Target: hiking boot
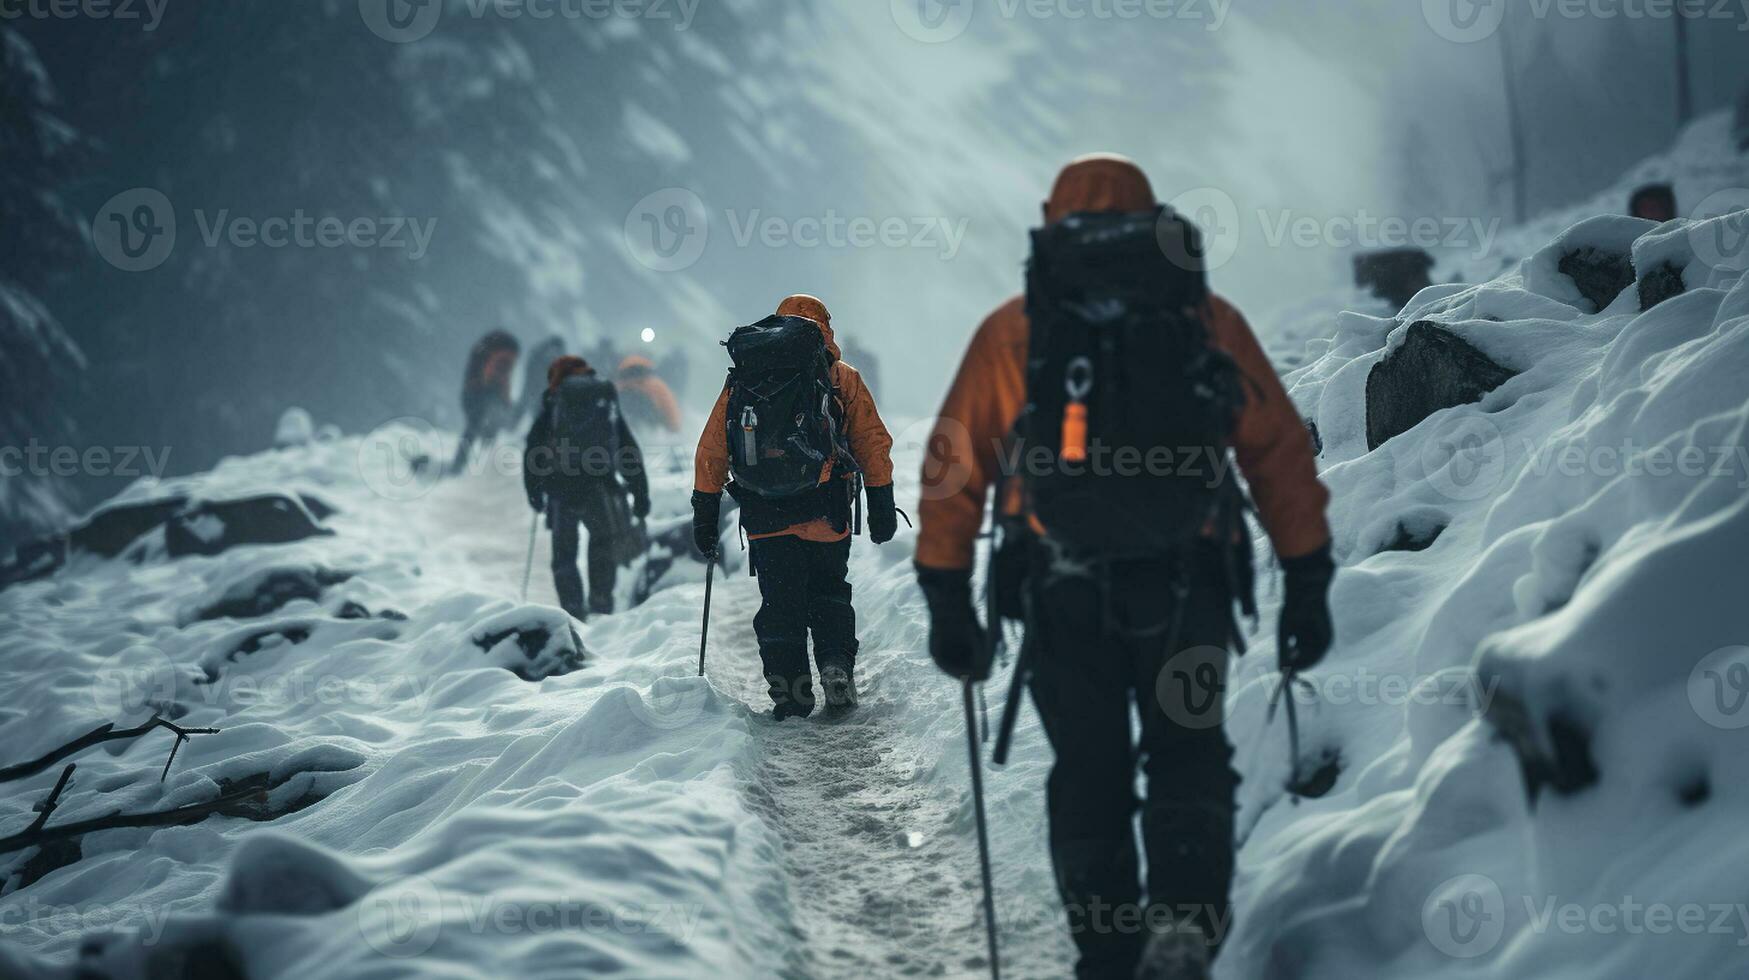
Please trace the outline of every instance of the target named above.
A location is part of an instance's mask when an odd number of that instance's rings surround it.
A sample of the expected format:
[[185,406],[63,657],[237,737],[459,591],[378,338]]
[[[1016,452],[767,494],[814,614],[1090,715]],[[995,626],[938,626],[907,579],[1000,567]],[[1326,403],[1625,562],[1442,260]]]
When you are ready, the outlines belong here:
[[1207,980],[1210,975],[1210,947],[1203,930],[1193,923],[1177,922],[1167,931],[1155,935],[1149,940],[1134,974],[1135,980]]
[[828,712],[832,714],[842,714],[857,707],[857,691],[854,678],[854,668],[846,664],[832,664],[821,669],[821,683]]
[[803,705],[790,702],[775,704],[771,713],[775,721],[781,722],[791,718],[807,718],[812,712],[813,708],[812,704]]

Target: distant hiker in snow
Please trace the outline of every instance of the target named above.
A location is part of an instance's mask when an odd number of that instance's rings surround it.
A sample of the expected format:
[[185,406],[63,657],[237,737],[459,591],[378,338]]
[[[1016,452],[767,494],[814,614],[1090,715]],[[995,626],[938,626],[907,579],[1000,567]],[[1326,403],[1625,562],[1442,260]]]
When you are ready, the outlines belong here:
[[622,407],[633,429],[647,433],[654,431],[669,434],[679,433],[681,425],[681,415],[678,403],[672,391],[657,374],[654,363],[648,358],[641,355],[630,355],[620,362],[617,378]]
[[566,354],[565,340],[557,336],[549,336],[531,349],[524,359],[523,386],[518,399],[515,415],[516,419],[529,419],[540,410],[546,393],[548,372],[553,362]]
[[1630,198],[1629,212],[1632,216],[1660,223],[1671,221],[1678,216],[1677,201],[1673,187],[1668,184],[1649,184],[1636,189]]
[[[647,517],[651,506],[642,453],[620,410],[615,387],[579,357],[565,355],[551,365],[543,405],[530,430],[524,456],[524,481],[529,503],[537,513],[544,512],[553,536],[552,569],[561,606],[572,616],[585,621],[591,613],[612,614],[618,565],[623,563],[628,543],[638,533],[633,523]],[[588,534],[588,595],[578,569],[579,523]]]
[[866,483],[870,537],[878,545],[893,539],[897,524],[890,453],[893,442],[859,373],[841,359],[826,306],[813,296],[799,295],[785,299],[774,316],[734,332],[727,345],[734,365],[703,432],[695,456],[694,528],[699,551],[712,556],[718,549],[721,495],[726,489],[741,506],[741,523],[750,538],[751,562],[764,601],[753,623],[777,720],[808,716],[815,706],[807,644],[810,631],[828,711],[846,711],[857,703],[854,673],[858,647],[847,565],[859,490]]
[[492,439],[512,423],[511,381],[520,349],[518,341],[506,331],[495,330],[483,337],[471,349],[464,375],[462,398],[465,426],[457,452],[450,468],[451,475],[459,475],[467,467],[475,444]]
[[[1101,155],[1076,160],[1058,178],[1034,240],[1026,294],[1001,306],[977,329],[931,435],[924,467],[917,573],[931,615],[930,656],[951,677],[985,679],[993,651],[973,609],[972,565],[989,492],[994,491],[1002,537],[992,575],[999,615],[1027,623],[1021,666],[1056,759],[1047,787],[1051,855],[1084,978],[1202,978],[1229,922],[1236,778],[1221,716],[1228,650],[1241,639],[1233,603],[1251,610],[1251,560],[1240,489],[1226,467],[1232,450],[1286,570],[1286,601],[1280,626],[1280,666],[1299,671],[1319,663],[1334,639],[1326,595],[1334,574],[1322,487],[1303,422],[1240,312],[1208,290],[1196,230],[1159,204],[1143,171],[1125,158]],[[1147,778],[1141,824],[1146,863],[1137,854],[1133,829],[1137,763]],[[1130,732],[1132,704],[1140,716],[1139,744]]]

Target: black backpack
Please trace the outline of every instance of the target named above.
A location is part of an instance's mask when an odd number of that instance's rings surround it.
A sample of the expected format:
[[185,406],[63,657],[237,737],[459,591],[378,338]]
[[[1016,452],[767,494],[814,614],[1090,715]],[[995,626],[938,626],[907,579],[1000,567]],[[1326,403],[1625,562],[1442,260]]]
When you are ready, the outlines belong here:
[[1080,213],[1033,233],[1025,302],[1030,328],[1027,368],[1028,402],[1019,425],[1022,476],[1030,507],[1053,539],[1073,552],[1109,557],[1166,555],[1198,538],[1237,489],[1215,478],[1232,472],[1224,460],[1243,397],[1238,368],[1231,358],[1212,347],[1202,311],[1209,296],[1198,229],[1167,207],[1142,213]]
[[620,409],[616,385],[596,375],[573,375],[560,383],[550,396],[548,409],[550,413],[548,434],[557,472],[568,477],[613,477],[617,475],[621,449],[619,434]]
[[734,331],[725,345],[733,364],[728,377],[727,429],[731,474],[738,491],[749,491],[771,501],[797,497],[818,489],[824,463],[837,458],[835,473],[854,465],[844,445],[843,414],[831,377],[831,357],[819,326],[809,318],[774,316]]

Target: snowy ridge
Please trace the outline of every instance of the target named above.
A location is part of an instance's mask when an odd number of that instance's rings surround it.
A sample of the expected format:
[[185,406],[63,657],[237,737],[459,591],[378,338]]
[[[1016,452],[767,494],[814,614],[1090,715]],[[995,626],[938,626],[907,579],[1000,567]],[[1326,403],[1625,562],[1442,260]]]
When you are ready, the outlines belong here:
[[[1749,283],[1743,279],[1748,211],[1707,222],[1663,225],[1605,216],[1580,223],[1507,273],[1481,285],[1432,287],[1393,320],[1345,313],[1322,356],[1289,377],[1294,396],[1320,423],[1338,555],[1345,568],[1334,593],[1340,643],[1301,706],[1307,765],[1339,758],[1342,772],[1330,795],[1291,806],[1282,794],[1286,737],[1263,720],[1276,681],[1269,642],[1237,672],[1230,731],[1241,749],[1243,850],[1237,931],[1221,965],[1222,976],[1718,977],[1740,968],[1749,938],[1749,897],[1736,870],[1748,855],[1742,836],[1749,623],[1741,598],[1749,578],[1741,557],[1749,543]],[[1367,453],[1365,389],[1372,368],[1421,320],[1435,322],[1519,374],[1476,404],[1447,410]],[[1639,275],[1672,262],[1689,290],[1643,313],[1634,287],[1597,314],[1556,266],[1561,256],[1586,246],[1633,254]],[[1400,527],[1442,531],[1425,551],[1385,551]]]

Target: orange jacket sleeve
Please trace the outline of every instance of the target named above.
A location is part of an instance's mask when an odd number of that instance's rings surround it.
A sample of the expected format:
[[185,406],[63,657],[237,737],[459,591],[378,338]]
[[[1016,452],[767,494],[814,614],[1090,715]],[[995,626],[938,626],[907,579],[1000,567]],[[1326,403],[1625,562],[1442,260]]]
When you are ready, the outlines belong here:
[[1223,299],[1211,297],[1210,331],[1214,345],[1235,359],[1244,376],[1245,404],[1232,441],[1239,468],[1248,482],[1259,516],[1279,555],[1285,558],[1303,557],[1317,551],[1331,541],[1326,512],[1331,495],[1318,476],[1312,442],[1304,422],[1243,316]]
[[1025,362],[1028,335],[1023,299],[1017,297],[994,312],[977,330],[962,361],[925,448],[919,511],[920,528],[915,561],[924,567],[957,570],[970,569],[974,561],[976,542],[982,525],[987,493],[1001,471],[1000,448],[1012,430],[1025,403]]
[[891,485],[894,480],[891,453],[893,439],[879,414],[872,395],[858,372],[847,364],[836,362],[833,375],[846,411],[846,431],[852,455],[863,471],[865,484],[874,487]]
[[695,490],[710,494],[722,493],[729,478],[729,454],[726,424],[728,393],[726,386],[717,400],[700,438],[695,454]]

